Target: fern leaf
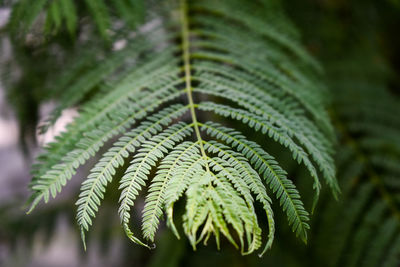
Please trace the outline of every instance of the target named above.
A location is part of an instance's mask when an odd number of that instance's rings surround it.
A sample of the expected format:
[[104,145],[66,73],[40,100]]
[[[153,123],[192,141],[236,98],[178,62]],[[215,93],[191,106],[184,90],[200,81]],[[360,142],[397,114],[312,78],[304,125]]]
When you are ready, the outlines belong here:
[[[143,223],[142,228],[144,233],[144,237],[154,241],[154,236],[159,223],[159,218],[161,215],[163,206],[167,192],[167,186],[172,177],[175,172],[175,168],[179,168],[184,158],[188,158],[196,153],[198,143],[184,142],[172,150],[161,162],[157,174],[153,179],[149,187],[149,193],[146,198],[146,202],[143,211]],[[176,194],[174,193],[168,192],[170,196]]]
[[179,234],[173,221],[173,206],[175,202],[179,200],[179,199],[189,186],[190,183],[194,180],[196,176],[201,176],[204,170],[202,166],[205,164],[205,159],[201,155],[196,147],[196,151],[192,151],[191,155],[180,160],[179,165],[174,169],[172,169],[171,177],[167,184],[165,191],[165,206],[167,210],[168,222],[169,225],[172,229],[175,235],[179,238]]
[[[266,195],[266,190],[260,178],[257,173],[250,166],[246,159],[239,154],[232,151],[226,146],[220,143],[211,141],[205,144],[205,149],[210,153],[216,153],[220,158],[228,160],[231,166],[235,166],[240,177],[245,177],[245,181],[249,189],[256,195],[258,200],[262,203],[268,219],[269,231],[268,240],[266,245],[263,251],[260,255],[264,254],[266,250],[270,248],[273,242],[275,230],[275,225],[273,217],[273,212],[270,204],[271,200],[267,194]],[[238,185],[242,191],[246,191],[246,186]],[[249,200],[246,201],[250,204],[253,200],[248,196]],[[247,195],[243,192],[242,192],[241,195]],[[239,183],[242,181],[238,181]]]
[[207,123],[202,125],[202,128],[207,131],[208,134],[224,141],[243,154],[250,162],[254,167],[264,178],[276,195],[288,216],[289,222],[291,225],[293,223],[292,229],[305,241],[307,237],[306,232],[309,226],[306,222],[308,220],[308,213],[305,211],[303,203],[301,202],[299,194],[294,185],[290,180],[286,178],[286,172],[281,169],[273,157],[265,152],[262,148],[255,143],[247,140],[243,135],[236,131],[231,130],[214,123]]
[[[135,119],[141,119],[150,111],[159,106],[160,104],[178,96],[181,93],[170,94],[171,88],[167,87],[143,98],[139,104],[129,106],[128,110],[127,110],[122,113],[117,110],[115,116],[119,115],[118,120],[116,116],[110,123],[120,122],[116,125],[106,125],[107,121],[103,121],[103,125],[99,126],[102,128],[95,129],[79,140],[76,148],[68,153],[62,160],[63,162],[52,167],[52,169],[43,174],[40,179],[36,181],[32,187],[32,189],[38,192],[29,211],[30,212],[43,197],[46,203],[49,199],[50,191],[53,198],[57,194],[66,183],[75,173],[76,169],[87,161],[90,157],[94,155],[104,143],[107,140],[123,131],[135,122]],[[136,114],[132,115],[128,112],[137,112]],[[159,98],[157,102],[153,100]]]
[[130,216],[129,212],[138,192],[145,184],[144,182],[147,178],[152,166],[154,166],[159,158],[163,157],[166,152],[173,147],[175,143],[180,141],[192,131],[192,125],[186,125],[183,123],[172,125],[159,135],[155,136],[148,141],[144,142],[143,147],[131,162],[131,164],[122,178],[120,184],[120,189],[122,189],[120,200],[121,204],[119,210],[121,221],[125,229],[129,229],[129,220]]
[[[309,217],[295,185],[281,165],[267,150],[266,143],[272,140],[280,144],[280,148],[292,154],[292,160],[304,166],[312,180],[315,193],[315,205],[321,186],[319,176],[323,177],[335,196],[339,192],[332,159],[333,149],[332,127],[324,107],[326,94],[318,78],[319,66],[299,45],[298,36],[281,14],[275,14],[279,8],[258,2],[245,4],[261,9],[253,15],[250,8],[238,8],[242,2],[201,0],[195,2],[172,0],[166,4],[153,9],[152,19],[130,37],[126,37],[127,47],[108,56],[104,53],[91,65],[79,63],[60,77],[60,98],[62,103],[52,118],[57,118],[57,112],[71,105],[79,105],[80,114],[38,159],[31,185],[33,192],[30,212],[42,198],[46,203],[51,196],[55,196],[83,165],[111,140],[115,138],[110,147],[99,159],[82,185],[77,205],[77,218],[83,241],[100,207],[109,183],[116,178],[116,170],[123,167],[127,159],[131,159],[120,182],[119,214],[125,233],[133,242],[150,247],[131,230],[131,218],[136,200],[142,191],[145,199],[142,217],[142,233],[145,240],[153,243],[163,212],[166,216],[167,224],[179,239],[179,229],[174,222],[176,202],[186,202],[181,225],[194,250],[201,241],[206,244],[213,234],[219,248],[222,235],[245,255],[261,249],[264,229],[259,226],[259,221],[266,220],[268,232],[262,254],[272,246],[276,226],[270,192],[276,196],[292,230],[306,242]],[[106,2],[86,0],[101,33],[109,38],[114,38],[108,33],[109,19]],[[113,4],[116,11],[135,20],[127,9],[134,7],[129,0]],[[244,127],[249,131],[249,138],[222,124],[227,124],[235,128]],[[251,132],[256,132],[263,137],[259,143],[250,140]],[[255,208],[256,202],[262,205],[265,215],[259,218]],[[281,33],[280,28],[287,29],[288,35]],[[71,21],[70,31],[76,28]]]
[[316,191],[316,196],[318,197],[320,188],[320,184],[318,176],[314,166],[308,157],[307,153],[299,146],[295,143],[293,139],[288,134],[281,130],[281,128],[274,125],[268,121],[256,115],[254,115],[244,110],[231,108],[231,107],[219,104],[209,103],[201,103],[197,106],[200,110],[209,111],[214,111],[216,114],[238,120],[249,125],[250,127],[255,129],[256,131],[260,131],[289,149],[292,153],[293,157],[299,164],[303,162],[307,168],[314,179],[314,188]]
[[81,192],[79,199],[76,203],[78,205],[77,220],[82,232],[82,238],[84,242],[84,230],[87,231],[92,222],[91,218],[97,210],[101,200],[104,196],[104,192],[106,191],[106,185],[111,182],[117,168],[124,164],[124,159],[128,157],[130,153],[134,153],[136,148],[141,145],[144,140],[159,132],[162,128],[162,126],[168,125],[174,119],[181,116],[188,108],[181,105],[176,105],[169,108],[167,108],[152,116],[140,126],[122,136],[103,156],[92,170],[87,180],[82,183]]

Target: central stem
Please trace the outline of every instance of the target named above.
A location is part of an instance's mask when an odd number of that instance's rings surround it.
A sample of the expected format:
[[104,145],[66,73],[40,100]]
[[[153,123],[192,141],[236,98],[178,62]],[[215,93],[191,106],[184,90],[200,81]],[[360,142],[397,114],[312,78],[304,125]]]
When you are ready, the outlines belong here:
[[[185,84],[190,110],[191,115],[196,136],[199,143],[202,156],[206,161],[207,156],[204,149],[203,142],[202,138],[200,133],[199,126],[196,115],[195,107],[192,94],[191,76],[190,57],[190,53],[189,48],[190,50],[189,37],[189,27],[187,11],[187,5],[186,0],[180,0],[180,10],[182,27],[181,34],[182,43],[183,57],[185,77]],[[206,165],[207,172],[209,170],[208,163]]]

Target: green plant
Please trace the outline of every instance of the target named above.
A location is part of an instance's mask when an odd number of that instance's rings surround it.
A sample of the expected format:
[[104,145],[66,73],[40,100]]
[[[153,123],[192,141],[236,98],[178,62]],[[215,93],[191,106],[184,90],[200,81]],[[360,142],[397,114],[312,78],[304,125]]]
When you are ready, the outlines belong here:
[[[388,247],[388,242],[394,240],[395,244],[388,254],[388,266],[394,266],[398,258],[398,219],[374,216],[391,210],[398,214],[396,189],[398,130],[392,128],[381,135],[382,125],[375,125],[376,120],[387,120],[397,126],[397,120],[389,114],[397,112],[397,108],[376,114],[362,109],[379,97],[383,106],[395,107],[398,102],[378,86],[367,86],[354,75],[352,97],[360,98],[360,104],[346,103],[350,86],[338,79],[347,77],[328,68],[333,79],[327,83],[334,94],[325,89],[321,65],[300,45],[300,35],[285,16],[277,1],[206,0],[190,1],[164,1],[129,13],[119,14],[130,27],[117,28],[110,21],[104,1],[86,1],[90,10],[104,11],[92,14],[98,30],[106,43],[104,47],[77,43],[72,49],[77,56],[61,67],[60,74],[47,77],[46,86],[59,87],[45,97],[59,99],[59,106],[43,129],[48,129],[66,107],[79,106],[79,115],[53,143],[48,144],[33,168],[29,213],[42,201],[46,202],[55,197],[75,174],[79,167],[96,157],[96,163],[82,184],[77,203],[77,221],[85,246],[85,236],[95,218],[108,187],[114,180],[119,180],[120,198],[118,211],[124,231],[132,241],[147,247],[153,247],[137,236],[132,229],[133,208],[141,191],[145,191],[142,224],[143,237],[153,244],[161,217],[165,214],[168,225],[179,239],[181,229],[174,224],[174,214],[182,215],[182,228],[194,249],[200,241],[206,243],[213,233],[219,248],[221,232],[243,254],[249,254],[261,248],[264,239],[261,255],[272,246],[275,232],[284,227],[282,219],[275,225],[272,199],[276,199],[287,218],[290,229],[306,243],[309,230],[309,210],[316,211],[316,221],[321,220],[324,226],[311,230],[312,236],[321,235],[320,241],[312,237],[310,247],[317,262],[329,254],[334,266],[342,263],[357,264],[364,252],[372,257],[365,264],[378,265],[384,253],[374,256],[364,251],[366,236],[376,229],[387,230],[397,238],[382,234],[380,250]],[[64,29],[61,22],[65,18],[65,27],[74,40],[78,27],[76,10],[61,8],[64,1],[38,1],[36,10],[21,24],[16,23],[28,4],[25,0],[16,5],[10,24],[13,40],[19,40],[20,26],[27,30],[34,24],[35,16],[44,8],[46,15],[45,32],[53,34],[52,40],[60,41]],[[340,138],[339,156],[338,165],[342,196],[337,182],[333,157],[337,133]],[[321,187],[321,176],[331,192],[323,194],[323,205],[330,207],[324,211],[316,209]],[[371,214],[357,218],[366,206],[357,204],[359,199],[374,199]],[[371,183],[342,177],[354,177],[353,168],[371,179]],[[343,254],[352,234],[355,234],[350,260]],[[120,50],[110,51],[111,44],[123,40],[127,45]],[[333,231],[337,219],[345,230],[343,236]],[[293,166],[297,162],[308,175],[299,174]],[[146,18],[143,24],[131,23],[135,16]],[[339,240],[339,244],[325,245],[326,240]],[[384,173],[384,180],[377,178],[376,169]],[[352,231],[356,221],[362,226],[358,231]],[[360,192],[354,200],[349,192]],[[264,214],[257,213],[258,205],[262,206]],[[179,203],[185,203],[185,211],[181,211]],[[342,212],[350,215],[344,219],[340,220]],[[72,54],[68,51],[62,50],[66,58]],[[382,199],[375,202],[375,191]],[[346,211],[345,205],[354,205],[350,210]],[[336,203],[331,195],[343,202]],[[81,35],[96,35],[82,31]],[[328,115],[328,107],[335,110]]]
[[[313,179],[317,199],[320,188],[318,169],[336,194],[339,190],[335,178],[332,154],[332,132],[328,117],[323,108],[323,89],[317,79],[318,67],[313,59],[296,44],[296,38],[279,34],[279,27],[291,27],[273,13],[277,9],[267,7],[254,16],[251,4],[245,10],[238,10],[240,2],[215,3],[211,0],[188,3],[181,1],[178,6],[170,7],[169,13],[159,17],[166,22],[158,23],[129,41],[131,48],[121,51],[116,58],[121,62],[127,58],[136,60],[125,77],[106,87],[81,107],[82,112],[65,134],[47,148],[48,152],[39,157],[42,164],[36,165],[31,187],[33,191],[31,211],[42,198],[47,202],[50,196],[54,197],[81,166],[115,135],[123,134],[100,159],[82,185],[78,205],[77,219],[84,239],[102,199],[107,185],[112,180],[116,169],[124,164],[124,160],[135,153],[120,182],[121,195],[119,213],[127,236],[135,242],[144,245],[132,232],[129,225],[131,209],[138,194],[159,162],[156,174],[151,180],[145,202],[142,230],[145,238],[152,242],[164,209],[167,214],[168,223],[178,237],[173,220],[174,203],[185,193],[186,199],[186,210],[182,227],[195,249],[197,243],[214,233],[218,244],[220,232],[245,253],[251,253],[261,246],[261,233],[254,207],[254,197],[262,203],[268,220],[269,235],[266,249],[272,245],[275,226],[269,197],[263,184],[267,184],[280,202],[294,231],[306,242],[308,216],[297,190],[275,158],[259,145],[232,129],[215,122],[208,122],[199,117],[200,112],[208,112],[240,122],[280,144],[292,153],[293,159],[305,165]],[[84,97],[83,90],[72,87],[73,98]],[[195,101],[194,94],[205,95],[209,101]],[[261,20],[265,15],[271,19],[269,23]],[[229,227],[237,233],[234,238]],[[253,41],[244,44],[243,38]],[[190,113],[190,119],[183,116]]]

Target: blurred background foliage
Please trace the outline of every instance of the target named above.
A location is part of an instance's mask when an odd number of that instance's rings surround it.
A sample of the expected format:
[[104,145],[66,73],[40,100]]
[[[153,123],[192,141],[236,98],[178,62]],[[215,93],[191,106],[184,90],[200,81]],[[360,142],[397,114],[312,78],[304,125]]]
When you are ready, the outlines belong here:
[[[279,228],[273,248],[261,259],[256,256],[242,256],[230,246],[222,244],[219,252],[213,243],[194,252],[186,241],[176,239],[169,230],[163,229],[158,236],[156,250],[148,250],[132,244],[124,237],[119,225],[118,216],[111,208],[118,200],[117,184],[113,184],[114,189],[108,191],[102,208],[89,236],[88,252],[83,252],[74,218],[75,197],[70,193],[77,190],[79,183],[72,184],[59,198],[29,216],[25,215],[23,205],[27,195],[28,171],[15,178],[21,181],[17,186],[22,189],[0,198],[0,266],[205,266],[399,266],[400,262],[400,23],[400,1],[396,0],[300,0],[281,0],[282,4],[289,17],[299,30],[305,46],[324,66],[326,86],[330,89],[329,109],[337,134],[337,151],[336,160],[342,192],[340,199],[335,202],[329,193],[324,193],[312,217],[309,243],[305,245],[295,238],[288,227]],[[5,101],[0,108],[0,115],[15,117],[19,127],[19,145],[24,154],[24,167],[27,171],[43,140],[36,130],[39,122],[43,130],[61,117],[66,107],[77,105],[105,86],[112,86],[112,81],[102,79],[117,70],[122,64],[123,50],[129,49],[129,37],[149,15],[149,7],[163,4],[158,1],[132,0],[111,1],[99,0],[74,1],[70,0],[2,0],[0,4],[0,16],[5,22],[0,24],[0,79]],[[310,186],[304,185],[303,171],[292,165],[290,176],[295,178],[304,196]],[[7,149],[0,147],[0,167],[8,165]],[[84,91],[84,97],[79,99],[73,97],[74,90]],[[104,76],[94,76],[90,73],[101,68]],[[303,200],[310,208],[312,198]],[[1,173],[0,179],[9,179],[6,173]],[[285,220],[278,212],[277,222]],[[54,110],[55,103],[61,103],[60,107]],[[123,71],[114,78],[124,77]],[[88,172],[83,167],[80,172]]]

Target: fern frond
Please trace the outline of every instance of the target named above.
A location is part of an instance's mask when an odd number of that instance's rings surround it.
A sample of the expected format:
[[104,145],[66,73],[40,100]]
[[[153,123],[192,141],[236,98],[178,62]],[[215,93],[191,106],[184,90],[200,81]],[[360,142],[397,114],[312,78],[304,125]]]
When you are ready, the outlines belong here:
[[[209,166],[211,167],[213,171],[217,172],[215,183],[219,186],[223,188],[227,198],[233,199],[236,204],[233,208],[236,212],[243,222],[245,229],[242,230],[246,231],[247,242],[249,247],[246,253],[243,252],[244,245],[241,239],[242,254],[249,254],[258,249],[261,244],[260,239],[261,241],[261,230],[258,226],[257,219],[253,206],[253,201],[251,197],[250,190],[241,180],[237,180],[237,177],[243,177],[239,171],[235,168],[231,168],[230,163],[218,158],[211,158]],[[235,188],[238,194],[234,194]]]
[[[233,151],[228,147],[220,143],[212,141],[208,141],[210,142],[205,143],[205,148],[209,153],[213,153],[217,154],[221,158],[227,160],[230,166],[234,166],[237,171],[239,177],[245,177],[243,182],[247,183],[248,188],[242,184],[237,185],[241,188],[241,191],[245,191],[250,189],[252,193],[256,195],[257,200],[261,202],[266,213],[268,220],[269,231],[268,240],[264,249],[261,255],[269,248],[270,248],[273,242],[275,230],[275,225],[273,217],[273,212],[270,204],[271,200],[267,194],[265,187],[257,172],[252,169],[246,159],[238,153]],[[247,194],[249,199],[246,201],[250,203],[254,200]],[[237,181],[240,183],[243,181]],[[246,195],[243,192],[242,195]]]
[[[129,229],[130,210],[141,186],[145,186],[145,182],[147,179],[151,169],[155,165],[159,158],[162,158],[176,143],[181,141],[186,136],[190,134],[192,130],[192,125],[187,125],[183,123],[179,123],[171,126],[160,134],[145,142],[132,161],[121,180],[120,185],[120,189],[122,189],[120,200],[121,204],[120,205],[119,212],[121,220],[125,229]],[[127,235],[131,238],[134,237]]]
[[258,116],[241,109],[232,108],[228,106],[207,102],[198,104],[198,109],[206,111],[212,111],[219,115],[237,120],[242,122],[253,128],[257,131],[261,131],[263,135],[267,135],[271,138],[278,142],[282,145],[288,148],[292,153],[293,159],[297,161],[299,164],[303,162],[309,171],[311,175],[314,179],[314,188],[316,191],[316,197],[320,196],[319,195],[320,185],[319,179],[317,173],[313,164],[308,157],[307,153],[299,146],[293,140],[286,132],[282,131],[281,127],[273,125],[272,123]]
[[[330,166],[334,166],[331,155],[333,152],[332,148],[328,146],[329,142],[307,119],[296,116],[291,116],[287,118],[272,106],[269,106],[268,102],[276,102],[277,107],[287,107],[278,99],[274,99],[270,96],[266,96],[260,92],[253,92],[247,88],[246,94],[242,91],[233,89],[231,81],[220,81],[221,79],[213,75],[205,75],[204,79],[198,79],[204,84],[210,84],[205,88],[196,88],[196,91],[221,97],[223,97],[235,102],[250,112],[262,117],[275,124],[290,135],[295,138],[305,147],[319,167],[324,176],[336,195],[340,191],[335,178],[335,170]],[[297,122],[300,120],[309,127],[301,127]],[[255,94],[253,98],[252,94]]]
[[[95,129],[90,132],[79,140],[75,148],[62,158],[63,163],[55,165],[49,170],[44,173],[38,181],[34,181],[32,188],[35,192],[35,197],[32,201],[30,212],[43,197],[45,202],[49,201],[50,193],[53,199],[60,190],[75,173],[77,168],[88,160],[92,156],[104,145],[105,141],[125,130],[137,120],[143,118],[150,111],[158,107],[160,104],[176,97],[181,93],[177,92],[171,94],[170,88],[166,88],[150,95],[146,98],[141,99],[140,103],[130,105],[128,110],[122,112],[117,110],[113,115],[118,116],[108,123],[114,123],[119,122],[117,125],[113,124],[106,125],[107,121],[103,121],[101,128]],[[131,112],[138,112],[131,115]],[[153,100],[159,98],[156,102]]]
[[[398,253],[400,248],[396,244],[400,234],[400,202],[397,196],[400,184],[387,177],[399,177],[400,170],[397,166],[400,159],[399,140],[400,129],[399,118],[391,115],[399,113],[399,99],[388,91],[384,82],[386,74],[380,70],[378,65],[368,62],[368,53],[356,54],[351,57],[351,62],[331,63],[330,68],[331,77],[330,84],[335,96],[333,104],[335,108],[333,116],[340,139],[340,148],[337,155],[339,181],[343,190],[342,199],[339,203],[326,203],[316,220],[319,228],[312,234],[316,236],[314,242],[315,262],[323,262],[328,256],[331,260],[329,266],[386,266],[397,266],[399,262]],[[347,80],[348,74],[353,77],[351,81]],[[397,256],[393,253],[397,249]]]
[[91,171],[91,174],[89,175],[87,180],[82,183],[81,192],[79,199],[76,203],[78,205],[77,220],[82,232],[82,238],[84,241],[84,230],[88,231],[89,227],[92,223],[91,217],[95,217],[95,215],[106,190],[106,185],[111,182],[113,177],[116,173],[116,169],[124,164],[124,159],[128,157],[130,153],[134,153],[137,147],[139,147],[144,140],[159,132],[163,126],[170,124],[172,120],[181,116],[189,108],[181,105],[176,105],[165,109],[158,113],[148,118],[148,120],[142,123],[142,125],[128,132],[117,141],[113,145],[103,156]]
[[[80,77],[72,78],[82,68],[80,63],[60,78],[62,103],[59,110],[72,105],[80,105],[80,114],[61,136],[39,158],[31,185],[33,192],[30,212],[42,198],[46,203],[51,196],[55,196],[83,165],[111,140],[116,139],[97,162],[82,185],[77,205],[77,218],[83,241],[100,207],[109,183],[115,178],[117,169],[123,168],[127,159],[132,157],[120,182],[119,216],[126,234],[133,242],[149,247],[131,228],[132,209],[142,190],[145,199],[142,217],[142,232],[145,240],[153,242],[162,216],[165,211],[167,224],[179,239],[179,229],[174,222],[175,204],[180,201],[186,202],[182,223],[183,231],[195,249],[199,242],[207,243],[213,234],[219,248],[221,234],[244,254],[252,253],[265,245],[261,255],[272,246],[276,225],[269,190],[275,195],[294,233],[306,243],[309,216],[294,183],[273,154],[266,148],[269,141],[276,141],[282,150],[291,153],[293,160],[304,167],[312,180],[316,203],[321,185],[319,176],[322,176],[335,195],[339,192],[332,159],[333,147],[332,129],[325,109],[324,90],[319,80],[319,66],[301,47],[294,30],[287,36],[277,29],[290,28],[283,15],[275,14],[279,9],[272,5],[249,2],[263,10],[253,15],[252,8],[238,8],[243,2],[234,0],[217,2],[208,0],[192,2],[172,1],[154,9],[154,19],[128,38],[124,38],[128,43],[127,47],[103,59],[97,59],[98,65],[85,71]],[[88,1],[103,32],[107,31],[107,18],[103,2]],[[251,132],[256,132],[263,137],[258,144],[225,124],[237,128],[239,122]],[[258,225],[261,220],[267,221],[268,232],[263,239],[263,229]],[[265,213],[259,218],[255,208],[256,203],[261,203]],[[130,5],[127,0],[119,3],[118,9]]]
[[[293,223],[292,230],[304,240],[306,240],[307,236],[306,232],[309,227],[307,223],[308,219],[308,214],[305,210],[296,187],[290,180],[286,178],[286,172],[280,167],[275,159],[254,142],[248,140],[238,132],[214,123],[202,124],[202,127],[210,136],[215,137],[225,142],[243,154],[254,167],[263,177],[276,195],[277,199],[279,199],[284,211],[286,211],[290,225]],[[263,202],[264,206],[268,202],[269,198],[267,195],[263,195]]]
[[[171,173],[171,177],[167,184],[165,191],[165,206],[167,210],[168,222],[174,233],[178,238],[180,238],[179,234],[173,221],[173,206],[179,199],[189,186],[192,181],[195,180],[195,176],[201,177],[204,171],[202,166],[205,164],[205,160],[199,152],[199,148],[195,146],[190,145],[190,143],[183,144],[192,146],[194,150],[189,150],[191,153],[187,157],[183,157],[179,162],[179,165],[174,168]],[[194,143],[192,145],[198,145],[200,144]]]
[[[145,239],[146,238],[154,242],[154,236],[159,223],[159,218],[162,213],[163,205],[165,202],[166,194],[172,196],[178,192],[178,191],[171,192],[171,188],[167,191],[169,182],[176,174],[175,168],[179,168],[184,158],[188,158],[196,154],[198,143],[184,142],[172,150],[161,162],[157,174],[153,179],[149,187],[148,193],[143,211],[143,223],[142,227]],[[181,183],[175,185],[183,185]],[[180,192],[184,192],[181,188]]]

